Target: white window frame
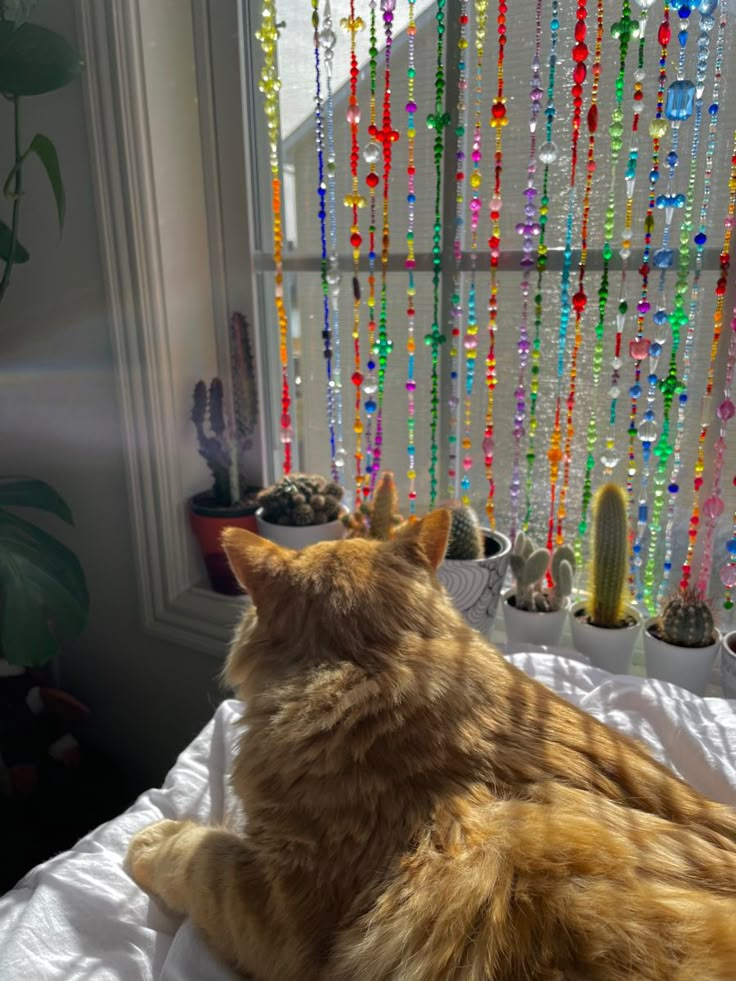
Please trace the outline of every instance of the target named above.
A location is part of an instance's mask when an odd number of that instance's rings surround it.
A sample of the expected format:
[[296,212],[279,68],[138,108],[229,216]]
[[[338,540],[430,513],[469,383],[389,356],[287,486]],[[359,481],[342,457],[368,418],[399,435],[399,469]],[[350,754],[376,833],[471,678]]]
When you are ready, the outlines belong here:
[[[83,83],[92,171],[125,455],[132,538],[144,630],[166,640],[222,657],[244,601],[216,594],[204,585],[204,570],[185,517],[186,497],[208,485],[207,471],[199,459],[188,415],[193,383],[199,376],[214,377],[225,350],[229,311],[239,309],[253,322],[256,312],[250,217],[247,211],[248,162],[242,130],[238,0],[169,0],[153,4],[140,0],[76,0],[78,33],[86,64]],[[264,435],[268,430],[268,399],[261,400],[260,446],[251,460],[254,483],[268,479]],[[240,214],[222,207],[225,199],[243,202]],[[256,330],[256,361],[266,365]],[[227,112],[227,96],[237,101],[239,107]]]

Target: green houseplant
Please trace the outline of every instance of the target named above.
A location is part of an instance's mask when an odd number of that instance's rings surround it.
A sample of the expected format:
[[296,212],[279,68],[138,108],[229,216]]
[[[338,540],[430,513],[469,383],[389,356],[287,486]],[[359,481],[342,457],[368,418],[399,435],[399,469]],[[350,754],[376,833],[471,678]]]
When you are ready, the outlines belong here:
[[644,634],[645,657],[648,676],[673,683],[701,695],[705,692],[720,645],[720,633],[715,624],[711,602],[698,588],[689,586],[681,589],[665,602],[659,615],[648,619],[645,625]]
[[259,507],[256,513],[258,531],[263,537],[289,548],[300,549],[318,541],[339,539],[345,536],[346,528],[343,520],[346,510],[342,504],[344,490],[338,483],[318,474],[311,475],[298,473],[286,475],[259,494]]
[[[89,601],[84,573],[75,554],[51,534],[27,519],[27,510],[36,510],[73,525],[71,510],[56,490],[44,481],[23,476],[0,477],[0,654],[6,666],[39,667],[58,654],[62,642],[79,634],[86,623]],[[39,133],[26,142],[22,129],[24,99],[49,93],[64,87],[78,76],[83,66],[79,54],[61,35],[26,21],[34,4],[29,0],[5,0],[0,3],[0,92],[13,108],[12,130],[6,141],[12,148],[12,165],[3,183],[3,199],[9,214],[0,215],[0,304],[8,291],[14,266],[28,262],[31,254],[21,241],[21,220],[26,168],[35,160],[43,167],[54,195],[61,230],[64,222],[65,195],[57,151],[50,137]]]
[[568,545],[560,545],[552,553],[546,548],[535,548],[533,541],[521,530],[516,537],[509,561],[514,585],[503,594],[503,615],[508,642],[513,645],[533,644],[556,645],[559,641],[567,614],[575,569],[574,550]]
[[251,485],[246,470],[246,456],[252,445],[258,417],[258,404],[253,356],[248,322],[241,313],[235,312],[231,317],[229,327],[231,367],[232,415],[225,408],[226,397],[222,379],[216,376],[208,385],[201,379],[194,387],[191,415],[197,438],[199,453],[206,462],[212,477],[212,487],[195,495],[189,501],[190,524],[199,544],[212,588],[217,592],[234,595],[242,592],[230,569],[229,564],[219,541],[224,527],[236,526],[257,532],[255,515],[260,488]]
[[589,657],[594,666],[619,674],[628,673],[634,645],[641,626],[641,616],[634,606],[627,602],[628,542],[627,498],[622,488],[613,483],[607,483],[598,489],[593,500],[593,523],[592,558],[589,579],[589,593],[587,598],[574,604],[571,609],[571,630],[575,649]]

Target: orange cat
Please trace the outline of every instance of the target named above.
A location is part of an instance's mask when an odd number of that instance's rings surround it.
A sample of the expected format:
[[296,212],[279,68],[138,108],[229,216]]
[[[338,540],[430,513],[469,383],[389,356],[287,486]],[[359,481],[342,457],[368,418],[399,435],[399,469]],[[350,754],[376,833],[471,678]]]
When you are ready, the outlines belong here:
[[387,543],[358,540],[318,544],[296,554],[236,528],[227,531],[225,542],[232,567],[254,601],[234,640],[225,675],[244,702],[244,730],[231,782],[247,813],[247,834],[163,820],[134,836],[128,859],[135,880],[175,910],[189,914],[217,950],[237,968],[261,981],[732,981],[736,978],[736,812],[702,797],[651,758],[639,745],[597,722],[504,661],[455,611],[434,577],[446,545],[450,516],[437,510]]

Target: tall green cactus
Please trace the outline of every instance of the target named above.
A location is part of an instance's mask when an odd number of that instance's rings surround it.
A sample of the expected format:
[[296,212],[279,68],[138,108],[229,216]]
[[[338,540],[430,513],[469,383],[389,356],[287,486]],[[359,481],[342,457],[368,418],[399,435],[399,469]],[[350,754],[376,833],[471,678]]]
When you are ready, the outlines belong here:
[[593,504],[593,534],[589,613],[590,622],[597,626],[612,628],[620,624],[624,611],[628,558],[627,498],[624,491],[616,484],[608,483],[597,490]]

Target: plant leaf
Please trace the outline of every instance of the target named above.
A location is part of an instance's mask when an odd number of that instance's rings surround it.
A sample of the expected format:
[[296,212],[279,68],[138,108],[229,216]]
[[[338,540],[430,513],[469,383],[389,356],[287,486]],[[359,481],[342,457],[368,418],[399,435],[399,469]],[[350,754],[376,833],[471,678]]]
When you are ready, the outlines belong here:
[[3,598],[2,627],[0,634],[0,648],[4,657],[12,663],[38,667],[56,654],[61,638],[77,636],[85,626],[89,607],[89,598],[84,574],[78,559],[65,545],[32,524],[0,508],[0,594]]
[[[11,228],[4,222],[0,218],[0,258],[5,261],[9,260],[12,235]],[[28,252],[16,238],[14,254],[14,264],[21,264],[27,262],[30,257]]]
[[59,89],[73,81],[81,72],[83,63],[77,50],[60,35],[38,25],[25,23],[19,26],[8,20],[0,21],[0,92],[10,96],[38,95]]
[[74,524],[71,510],[65,501],[51,485],[41,480],[20,476],[6,476],[0,478],[0,508],[11,507],[31,507],[54,514],[70,525]]
[[43,166],[52,188],[57,208],[60,232],[63,228],[65,213],[65,192],[60,169],[57,151],[52,141],[43,134],[36,134],[33,139],[25,155],[35,153]]
[[5,20],[13,22],[17,28],[28,20],[31,14],[33,9],[37,4],[38,0],[5,0],[0,6],[2,9],[2,15]]

